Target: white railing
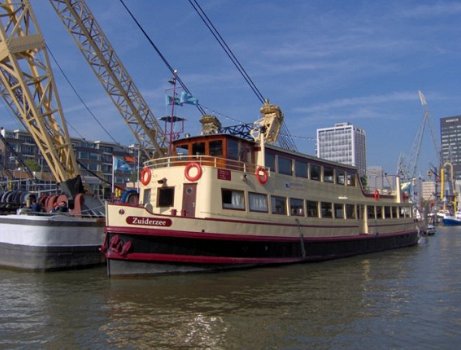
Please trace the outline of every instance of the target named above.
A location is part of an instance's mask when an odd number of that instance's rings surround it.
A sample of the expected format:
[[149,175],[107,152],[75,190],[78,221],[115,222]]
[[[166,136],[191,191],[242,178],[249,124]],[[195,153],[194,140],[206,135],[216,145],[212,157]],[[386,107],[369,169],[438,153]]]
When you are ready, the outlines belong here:
[[183,166],[191,162],[195,162],[203,166],[211,166],[217,168],[233,170],[245,172],[256,172],[256,165],[247,163],[240,161],[216,157],[205,155],[195,155],[191,156],[187,155],[181,155],[179,156],[166,157],[155,159],[145,162],[145,166],[152,168],[159,168],[179,166]]

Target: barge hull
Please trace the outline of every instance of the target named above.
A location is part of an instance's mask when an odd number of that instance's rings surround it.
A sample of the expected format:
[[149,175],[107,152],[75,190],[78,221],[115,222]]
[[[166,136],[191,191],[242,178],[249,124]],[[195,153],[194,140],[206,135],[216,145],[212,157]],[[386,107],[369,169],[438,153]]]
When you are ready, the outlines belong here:
[[44,246],[28,246],[0,243],[0,265],[7,268],[40,271],[47,271],[71,269],[85,268],[100,265],[105,262],[105,258],[100,252],[100,245],[92,246],[62,246],[56,247]]
[[60,215],[7,215],[0,217],[0,266],[10,268],[40,271],[45,271],[84,268],[105,263],[105,259],[99,250],[104,238],[104,220],[100,218],[85,218]]

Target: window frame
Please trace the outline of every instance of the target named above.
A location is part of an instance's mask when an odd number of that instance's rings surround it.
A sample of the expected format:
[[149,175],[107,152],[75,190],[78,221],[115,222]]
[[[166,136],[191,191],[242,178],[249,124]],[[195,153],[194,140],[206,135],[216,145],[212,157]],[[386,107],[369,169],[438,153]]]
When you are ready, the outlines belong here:
[[[248,192],[248,203],[249,211],[251,212],[264,213],[268,213],[269,211],[269,205],[267,197],[267,195],[265,194],[254,192]],[[252,198],[253,196],[262,198],[263,197],[264,197],[266,209],[265,210],[261,210],[253,208],[252,207]]]
[[[245,199],[245,195],[244,191],[240,190],[221,188],[221,199],[222,209],[229,210],[235,210],[244,211],[246,210]],[[242,203],[242,207],[238,207],[226,206],[227,202],[224,202],[224,192],[230,192],[231,198],[231,199],[230,205],[232,205],[232,197],[234,192],[237,193],[241,194],[240,199],[241,197]]]

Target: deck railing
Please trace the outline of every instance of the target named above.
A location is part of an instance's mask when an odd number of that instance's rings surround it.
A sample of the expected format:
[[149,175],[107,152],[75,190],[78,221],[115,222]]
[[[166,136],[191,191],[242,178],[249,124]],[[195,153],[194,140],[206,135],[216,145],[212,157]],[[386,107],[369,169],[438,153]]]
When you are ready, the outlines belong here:
[[247,163],[241,161],[216,157],[205,155],[179,155],[181,156],[176,156],[160,158],[151,160],[146,162],[145,165],[150,168],[159,168],[179,166],[183,166],[189,163],[194,162],[199,164],[202,166],[211,166],[217,168],[226,169],[244,172],[249,172],[254,173],[256,170],[256,165]]

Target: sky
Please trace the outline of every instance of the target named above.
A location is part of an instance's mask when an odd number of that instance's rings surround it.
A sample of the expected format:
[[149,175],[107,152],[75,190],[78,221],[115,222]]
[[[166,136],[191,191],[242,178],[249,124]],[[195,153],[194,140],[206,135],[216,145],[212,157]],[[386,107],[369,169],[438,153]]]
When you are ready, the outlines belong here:
[[[282,108],[287,126],[299,151],[315,155],[316,130],[342,122],[348,122],[364,130],[367,138],[367,166],[381,166],[390,174],[396,173],[399,157],[410,158],[415,140],[423,121],[424,109],[419,100],[418,91],[422,91],[428,103],[426,108],[430,116],[430,129],[425,130],[418,163],[418,174],[424,177],[431,164],[437,165],[438,161],[430,130],[440,139],[439,118],[461,114],[461,48],[461,1],[412,1],[402,0],[374,1],[314,0],[197,0],[264,97]],[[259,118],[260,102],[191,6],[188,0],[124,0],[152,40],[192,93],[209,112],[218,116],[224,126],[254,122]],[[165,95],[171,73],[118,0],[87,0],[88,5],[156,117],[168,115],[171,111],[165,104]],[[117,141],[126,146],[136,141],[47,0],[31,0],[47,44],[68,78],[92,112]],[[82,104],[53,62],[53,69],[64,113],[72,136],[95,140],[112,141]],[[193,106],[177,107],[177,114],[187,119],[185,131],[195,135],[200,129],[200,112]],[[8,129],[20,128],[20,124],[5,108],[2,100],[0,108],[0,123]]]

